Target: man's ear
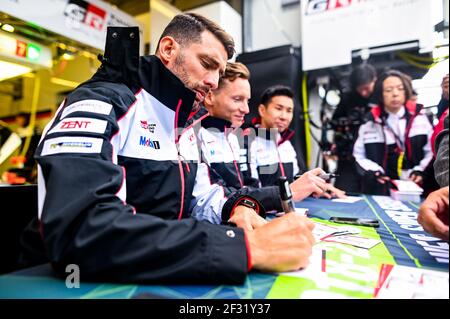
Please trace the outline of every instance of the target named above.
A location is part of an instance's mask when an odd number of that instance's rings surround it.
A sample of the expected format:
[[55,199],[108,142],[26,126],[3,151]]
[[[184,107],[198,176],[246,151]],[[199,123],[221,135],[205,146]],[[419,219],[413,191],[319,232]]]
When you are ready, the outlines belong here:
[[163,63],[165,65],[169,64],[172,60],[173,61],[176,56],[178,52],[180,47],[179,45],[173,37],[169,36],[166,36],[161,39],[159,44],[158,51],[156,54],[160,59]]
[[266,106],[264,104],[260,104],[258,107],[259,116],[262,118],[264,117],[266,110]]
[[210,90],[207,94],[204,101],[204,104],[207,109],[209,113],[211,113],[211,109],[214,105],[214,102],[215,100],[213,92]]

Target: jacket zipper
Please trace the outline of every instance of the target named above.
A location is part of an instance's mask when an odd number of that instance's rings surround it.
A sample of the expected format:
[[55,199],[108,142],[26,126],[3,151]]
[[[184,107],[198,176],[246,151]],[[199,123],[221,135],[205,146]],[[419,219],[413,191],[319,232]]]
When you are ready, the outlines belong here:
[[184,207],[184,203],[185,183],[184,172],[182,164],[180,151],[179,144],[179,139],[177,130],[178,126],[178,117],[180,109],[182,104],[182,100],[180,99],[177,106],[176,111],[175,117],[174,124],[175,142],[177,150],[177,156],[179,169],[181,184],[181,200],[180,209],[178,217],[178,220],[181,220],[183,213]]
[[232,154],[233,154],[233,161],[236,172],[241,188],[245,186],[244,185],[237,163],[238,162],[234,159],[235,157],[235,155],[232,147],[228,139],[228,136],[226,132],[227,131],[225,127],[224,134],[224,136],[230,149]]

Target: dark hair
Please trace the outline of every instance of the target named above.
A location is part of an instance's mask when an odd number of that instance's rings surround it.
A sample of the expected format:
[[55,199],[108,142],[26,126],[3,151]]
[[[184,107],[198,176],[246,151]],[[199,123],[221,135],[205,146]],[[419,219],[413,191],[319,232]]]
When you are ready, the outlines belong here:
[[193,13],[184,13],[175,16],[164,30],[158,42],[157,51],[159,47],[159,43],[163,37],[168,36],[172,37],[182,46],[195,42],[197,43],[201,42],[201,35],[205,30],[211,32],[223,45],[226,50],[229,60],[235,54],[235,44],[233,38],[220,27],[219,25],[203,16]]
[[358,86],[367,84],[375,80],[377,75],[376,70],[372,65],[365,63],[359,65],[354,68],[353,69],[350,75],[350,83],[352,90],[356,90]]
[[278,96],[286,96],[290,98],[294,98],[294,94],[291,88],[287,86],[280,85],[276,85],[268,88],[264,91],[262,95],[260,100],[260,104],[262,104],[266,106],[267,107],[273,97]]
[[396,77],[401,80],[404,87],[405,97],[405,103],[411,98],[412,94],[412,88],[411,77],[397,70],[388,70],[381,74],[377,80],[374,88],[373,97],[376,103],[384,108],[383,89],[383,84],[385,80],[389,77]]
[[238,62],[228,62],[226,68],[224,75],[219,79],[218,91],[219,90],[224,86],[225,80],[232,82],[238,78],[243,78],[241,79],[248,80],[250,77],[250,72],[247,67],[243,64]]

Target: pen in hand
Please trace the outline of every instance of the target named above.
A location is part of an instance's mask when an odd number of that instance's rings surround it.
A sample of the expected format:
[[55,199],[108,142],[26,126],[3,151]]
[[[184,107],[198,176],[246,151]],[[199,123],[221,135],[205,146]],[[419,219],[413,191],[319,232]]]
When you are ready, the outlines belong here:
[[287,213],[295,212],[295,207],[292,199],[292,195],[289,183],[286,177],[279,177],[278,182],[280,197],[282,204],[283,210],[286,214]]
[[335,178],[339,176],[338,174],[326,173],[325,174],[321,174],[317,176],[324,180],[328,182],[330,180],[333,178]]

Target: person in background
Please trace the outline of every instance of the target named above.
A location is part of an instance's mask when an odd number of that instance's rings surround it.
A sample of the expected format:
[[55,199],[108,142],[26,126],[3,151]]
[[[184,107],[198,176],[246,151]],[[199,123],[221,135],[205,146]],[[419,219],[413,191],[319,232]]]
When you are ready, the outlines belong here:
[[440,187],[449,186],[449,119],[448,114],[444,121],[443,129],[436,138],[435,142],[436,144],[435,149],[437,150],[436,155],[436,159],[434,163],[434,170],[436,181],[439,183]]
[[395,70],[389,70],[381,75],[376,82],[374,92],[374,98],[378,105],[370,113],[369,121],[360,127],[357,141],[354,146],[353,154],[356,160],[358,171],[363,178],[363,193],[389,195],[390,179],[410,180],[424,187],[423,173],[433,158],[431,150],[430,139],[432,127],[426,116],[422,112],[420,105],[415,105],[417,109],[410,109],[405,106],[411,95],[412,88],[407,76],[399,71]]
[[332,148],[333,152],[338,157],[336,174],[340,175],[336,179],[335,186],[345,191],[359,193],[361,192],[361,178],[356,169],[355,160],[352,153],[354,143],[358,136],[358,132],[360,125],[364,123],[365,116],[369,113],[370,109],[371,100],[377,75],[375,68],[371,64],[364,63],[355,67],[350,74],[350,84],[351,90],[343,95],[342,99],[332,117],[331,124],[334,131],[334,144]]
[[442,116],[447,109],[448,111],[449,105],[449,74],[446,74],[443,79],[441,84],[442,92],[442,97],[437,107],[438,108],[437,113],[437,118],[441,120]]
[[[250,142],[249,153],[249,159],[251,175],[260,181],[262,186],[276,185],[277,181],[280,176],[286,177],[288,181],[293,182],[295,177],[300,173],[297,158],[296,152],[290,140],[294,137],[295,132],[288,128],[293,118],[294,106],[294,94],[290,87],[280,85],[276,85],[268,88],[262,93],[258,107],[259,117],[252,120],[255,128],[258,133],[258,129],[268,134],[257,134],[254,139]],[[275,136],[271,135],[271,130],[275,129]]]
[[[259,116],[258,118],[253,119],[253,125],[244,130],[244,142],[242,164],[243,167],[247,166],[243,173],[250,174],[252,178],[259,180],[263,187],[267,187],[277,185],[278,177],[284,177],[294,185],[300,180],[312,172],[317,172],[322,175],[322,170],[317,168],[304,174],[300,175],[297,159],[297,154],[290,140],[296,133],[288,128],[293,118],[294,100],[294,95],[290,87],[279,85],[275,85],[266,89],[262,94],[258,108]],[[328,198],[335,197],[344,198],[346,193],[327,182],[326,192],[322,195]]]
[[[435,177],[441,188],[436,191],[431,193],[422,204],[419,210],[418,221],[423,227],[428,232],[434,236],[442,239],[448,242],[449,238],[449,154],[449,118],[447,114],[444,122],[442,130],[435,139],[436,159],[434,163]],[[448,84],[447,86],[447,98],[448,96]]]
[[442,90],[442,98],[438,106],[437,118],[439,119],[438,123],[435,127],[431,138],[431,142],[433,154],[436,155],[435,145],[436,145],[435,141],[437,136],[443,129],[444,125],[444,121],[448,114],[449,110],[448,99],[449,101],[449,73],[443,77],[441,86]]

